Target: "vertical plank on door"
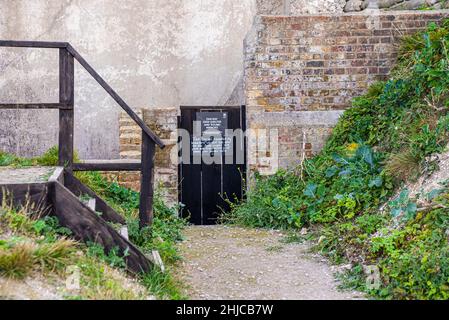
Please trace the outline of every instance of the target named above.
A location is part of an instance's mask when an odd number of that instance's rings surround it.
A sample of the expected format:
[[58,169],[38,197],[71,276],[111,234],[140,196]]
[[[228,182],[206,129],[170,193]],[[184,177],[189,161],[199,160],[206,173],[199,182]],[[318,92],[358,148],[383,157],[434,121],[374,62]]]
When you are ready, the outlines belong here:
[[[190,152],[189,163],[182,163],[178,166],[181,173],[179,184],[181,189],[179,201],[186,206],[181,211],[182,217],[190,217],[190,222],[194,224],[201,224],[201,164],[193,164],[193,156],[192,151],[191,138],[189,144]],[[184,129],[188,131],[191,137],[193,133],[193,123],[196,119],[195,114],[195,109],[189,108],[183,108],[181,111],[180,129]]]
[[[179,165],[179,182],[180,186],[179,197],[180,202],[187,206],[181,211],[184,218],[190,214],[190,222],[197,224],[215,224],[222,208],[226,210],[230,208],[222,198],[228,196],[230,200],[241,199],[243,195],[242,188],[242,177],[245,178],[246,164],[235,164],[236,159],[235,152],[246,152],[245,146],[237,145],[238,141],[234,140],[233,147],[234,149],[233,164],[224,164],[224,153],[222,156],[222,164],[193,164],[193,156],[191,152],[190,157],[190,164],[183,163]],[[196,113],[205,108],[197,107],[181,107],[181,118],[178,124],[179,128],[186,129],[192,136],[193,132],[193,123],[196,119]],[[228,115],[228,129],[238,129],[244,126],[244,110],[240,107],[217,107],[214,109],[223,109]],[[210,110],[214,108],[206,108]]]

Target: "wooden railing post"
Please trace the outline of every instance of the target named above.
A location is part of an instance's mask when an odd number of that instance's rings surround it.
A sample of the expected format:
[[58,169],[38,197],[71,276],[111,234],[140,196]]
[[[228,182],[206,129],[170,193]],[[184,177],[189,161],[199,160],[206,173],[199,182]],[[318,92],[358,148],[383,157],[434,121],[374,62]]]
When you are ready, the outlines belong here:
[[58,165],[66,167],[68,171],[72,171],[74,150],[73,140],[74,132],[74,58],[67,49],[61,48],[59,51],[59,99],[61,104],[66,104],[68,109],[59,109],[59,152]]
[[142,136],[141,175],[140,200],[140,207],[139,211],[140,225],[141,228],[152,225],[153,220],[153,207],[154,185],[154,173],[155,151],[155,142],[142,130]]

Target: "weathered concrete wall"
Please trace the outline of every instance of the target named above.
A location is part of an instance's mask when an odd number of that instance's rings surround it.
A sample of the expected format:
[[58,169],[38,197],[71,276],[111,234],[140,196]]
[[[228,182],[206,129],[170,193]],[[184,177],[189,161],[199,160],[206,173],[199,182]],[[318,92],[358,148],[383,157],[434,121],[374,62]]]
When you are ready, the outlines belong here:
[[[169,0],[130,0],[124,1],[94,0],[0,0],[0,39],[25,40],[52,40],[69,41],[133,108],[160,106],[199,105],[220,105],[226,103],[238,84],[243,72],[242,64],[243,39],[250,27],[256,11],[255,0]],[[76,82],[75,145],[82,158],[119,158],[119,134],[118,121],[121,110],[79,66],[76,70]],[[57,52],[49,50],[11,49],[0,48],[0,102],[56,102],[58,97],[57,82]],[[36,155],[56,144],[57,128],[57,113],[53,111],[1,111],[0,116],[0,148],[22,155]]]
[[[304,155],[310,155],[320,150],[336,122],[341,111],[349,107],[352,98],[364,93],[370,83],[387,77],[396,57],[399,38],[425,28],[430,21],[439,21],[445,17],[449,17],[449,11],[393,11],[387,12],[376,10],[357,14],[292,16],[262,16],[256,19],[254,26],[246,41],[245,70],[245,85],[248,128],[255,130],[248,146],[250,168],[270,174],[280,167],[290,167],[299,163]],[[262,149],[254,142],[261,139],[269,142],[262,141]],[[270,147],[277,143],[276,150]],[[274,133],[275,141],[271,140]]]

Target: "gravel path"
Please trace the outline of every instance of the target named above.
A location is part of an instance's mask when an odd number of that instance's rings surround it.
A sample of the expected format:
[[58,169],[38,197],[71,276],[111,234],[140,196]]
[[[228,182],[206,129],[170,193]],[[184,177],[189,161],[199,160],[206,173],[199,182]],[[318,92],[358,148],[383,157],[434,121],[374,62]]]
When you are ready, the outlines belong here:
[[309,244],[284,244],[279,241],[284,237],[280,232],[223,226],[191,226],[186,229],[185,233],[186,239],[180,246],[184,261],[179,265],[178,274],[187,285],[187,295],[192,299],[328,299],[363,299],[362,294],[349,291],[341,292],[336,289],[337,284],[333,276],[332,268],[326,262],[324,258],[309,252]]

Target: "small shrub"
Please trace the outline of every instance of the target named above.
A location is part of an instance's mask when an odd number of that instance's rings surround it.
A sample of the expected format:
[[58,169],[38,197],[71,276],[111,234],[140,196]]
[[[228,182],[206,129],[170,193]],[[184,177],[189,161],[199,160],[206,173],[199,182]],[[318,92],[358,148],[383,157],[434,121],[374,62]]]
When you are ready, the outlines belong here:
[[153,268],[153,270],[148,273],[142,275],[141,278],[142,283],[155,295],[164,299],[181,300],[186,298],[180,291],[181,284],[168,272],[162,272],[157,268]]

